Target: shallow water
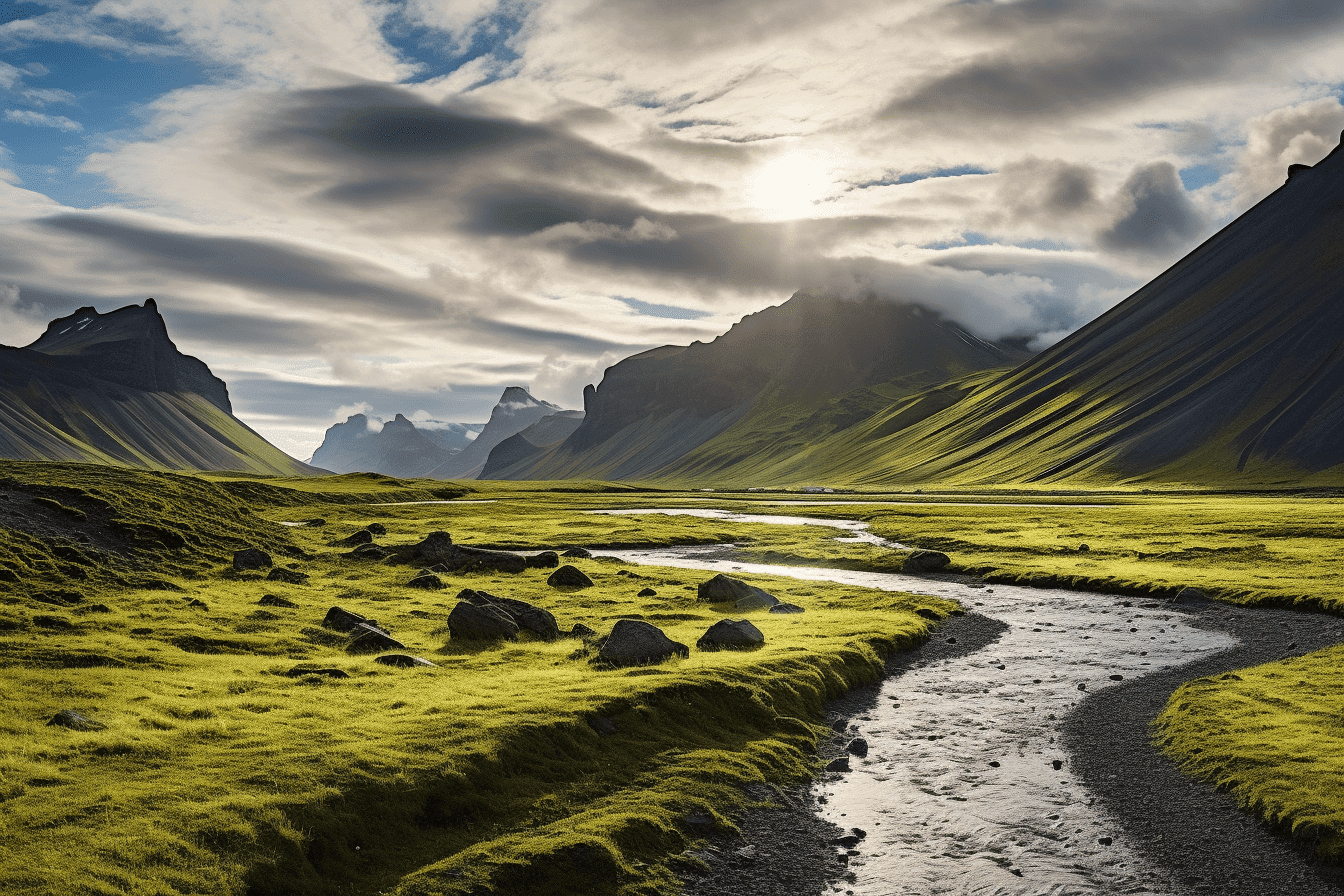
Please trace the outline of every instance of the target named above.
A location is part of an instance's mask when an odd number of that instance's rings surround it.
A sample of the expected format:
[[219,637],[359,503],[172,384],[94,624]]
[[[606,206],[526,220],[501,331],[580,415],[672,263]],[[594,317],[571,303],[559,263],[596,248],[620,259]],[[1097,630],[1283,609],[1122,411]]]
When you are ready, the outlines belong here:
[[893,549],[909,550],[906,546],[871,533],[869,524],[861,521],[825,518],[817,518],[781,515],[751,514],[712,509],[694,508],[635,508],[627,509],[586,511],[589,513],[607,515],[683,515],[743,522],[795,526],[815,526],[838,529],[849,532],[849,536],[835,539],[844,542],[862,542]]
[[[851,771],[814,785],[825,819],[867,832],[849,866],[855,879],[837,888],[861,896],[928,896],[932,894],[1028,895],[1178,893],[1182,890],[1146,864],[1070,771],[1068,758],[1058,745],[1062,718],[1085,694],[1115,685],[1111,675],[1127,679],[1196,661],[1235,644],[1233,637],[1196,628],[1164,605],[1114,596],[1008,586],[983,587],[893,574],[755,564],[724,559],[725,545],[714,546],[618,552],[632,562],[744,573],[762,573],[950,597],[1009,626],[996,642],[967,656],[918,665],[884,682],[876,707],[852,721],[869,745],[868,758],[851,757]],[[759,621],[768,638],[768,616]]]

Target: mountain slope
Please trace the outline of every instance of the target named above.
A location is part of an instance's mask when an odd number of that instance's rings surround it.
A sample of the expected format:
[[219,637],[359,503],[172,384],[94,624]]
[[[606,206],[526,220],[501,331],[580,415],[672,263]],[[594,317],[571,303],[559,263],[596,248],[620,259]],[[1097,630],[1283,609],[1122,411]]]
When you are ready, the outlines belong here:
[[321,445],[310,460],[315,465],[338,473],[357,472],[373,472],[400,478],[424,477],[449,460],[471,443],[470,436],[482,429],[480,424],[451,424],[435,429],[422,429],[400,414],[377,429],[372,429],[369,418],[363,414],[357,414],[328,428]]
[[727,470],[751,453],[779,448],[778,440],[760,441],[768,434],[786,433],[802,442],[791,442],[787,450],[796,450],[857,422],[905,394],[967,372],[1010,365],[1027,357],[1026,352],[987,342],[922,307],[870,297],[857,301],[801,292],[785,303],[748,316],[711,343],[663,347],[625,359],[607,370],[599,387],[585,389],[585,422],[555,449],[508,467],[508,478],[589,478],[624,479],[685,474],[687,468]]
[[1311,169],[1295,169],[1287,183],[1112,310],[1026,364],[943,411],[891,435],[860,431],[827,446],[831,456],[814,467],[846,479],[876,482],[917,481],[1018,482],[1158,480],[1222,486],[1284,484],[1344,480],[1344,324],[1344,150],[1337,149]]
[[550,415],[565,411],[557,405],[536,399],[524,388],[512,386],[506,388],[485,426],[471,444],[433,470],[429,475],[441,479],[474,479],[482,472],[492,450],[496,445]]
[[563,442],[580,426],[584,417],[583,411],[565,410],[547,416],[517,433],[501,441],[491,450],[486,463],[478,478],[483,479],[510,478],[510,470],[514,465],[528,463],[545,453],[545,449]]
[[52,322],[43,335],[26,348],[0,347],[0,456],[13,459],[79,461],[168,470],[232,470],[281,475],[303,475],[317,471],[280,451],[232,415],[227,389],[203,362],[177,351],[151,298],[142,306],[128,306],[102,315],[89,307]]

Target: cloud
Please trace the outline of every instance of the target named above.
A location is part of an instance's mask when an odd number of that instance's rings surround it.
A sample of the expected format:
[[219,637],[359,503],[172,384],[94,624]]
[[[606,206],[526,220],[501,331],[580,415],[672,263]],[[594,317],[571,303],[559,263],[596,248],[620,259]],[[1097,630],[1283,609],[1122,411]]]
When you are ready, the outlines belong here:
[[13,284],[0,282],[0,331],[5,334],[2,343],[14,346],[25,346],[36,340],[44,331],[50,318],[41,306],[33,303],[25,304],[17,286]]
[[84,129],[80,123],[66,117],[35,112],[30,110],[20,110],[10,109],[5,111],[4,116],[5,120],[20,124],[38,127],[50,127],[65,131],[80,132]]
[[1105,248],[1144,253],[1162,253],[1188,248],[1191,241],[1205,232],[1208,222],[1187,196],[1174,166],[1167,162],[1156,162],[1136,169],[1126,181],[1118,198],[1119,216],[1113,223],[1099,234],[1099,241]]
[[1231,180],[1238,200],[1243,204],[1255,202],[1284,183],[1288,166],[1292,164],[1315,164],[1339,144],[1344,126],[1344,107],[1336,97],[1325,97],[1275,110],[1248,122],[1246,143],[1236,162],[1236,169]]

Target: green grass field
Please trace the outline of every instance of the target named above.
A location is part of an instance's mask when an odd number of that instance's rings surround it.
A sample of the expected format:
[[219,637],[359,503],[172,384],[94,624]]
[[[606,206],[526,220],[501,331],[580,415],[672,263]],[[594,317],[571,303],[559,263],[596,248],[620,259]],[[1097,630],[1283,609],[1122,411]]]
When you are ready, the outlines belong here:
[[[632,500],[620,488],[466,487],[359,476],[297,481],[188,477],[72,465],[5,464],[0,593],[0,660],[6,669],[0,717],[0,892],[15,893],[673,893],[676,865],[706,831],[729,829],[745,783],[793,780],[811,773],[822,701],[880,673],[884,654],[921,641],[932,623],[914,610],[953,611],[948,601],[855,588],[753,576],[753,582],[808,610],[800,616],[750,614],[768,640],[753,653],[692,651],[689,658],[626,671],[595,668],[581,640],[455,643],[444,624],[460,587],[526,600],[553,611],[563,629],[579,621],[604,634],[620,618],[644,618],[691,645],[726,609],[697,603],[695,587],[707,574],[576,559],[597,584],[575,593],[551,589],[544,568],[513,574],[446,575],[442,592],[407,588],[416,567],[350,560],[329,543],[377,520],[388,528],[380,544],[414,543],[431,530],[449,530],[456,542],[526,549],[711,542],[751,537],[750,528],[695,518],[596,516],[582,510]],[[319,626],[335,604],[374,619],[436,668],[394,669],[342,650],[348,638]],[[232,551],[256,546],[311,576],[294,586],[232,571]],[[74,710],[107,727],[80,732],[45,724],[60,709]],[[288,673],[296,667],[338,669],[349,677]],[[260,603],[267,594],[292,601],[295,609]],[[479,503],[442,503],[448,493]],[[282,524],[324,518],[320,527]]]

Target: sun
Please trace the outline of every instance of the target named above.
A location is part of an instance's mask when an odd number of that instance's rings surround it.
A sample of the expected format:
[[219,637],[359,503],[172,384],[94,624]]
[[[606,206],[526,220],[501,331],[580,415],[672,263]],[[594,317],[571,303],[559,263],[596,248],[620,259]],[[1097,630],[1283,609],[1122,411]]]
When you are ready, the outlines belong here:
[[769,219],[780,220],[809,216],[815,209],[815,204],[826,196],[833,186],[832,163],[828,156],[816,152],[792,151],[766,162],[747,181],[747,201]]

